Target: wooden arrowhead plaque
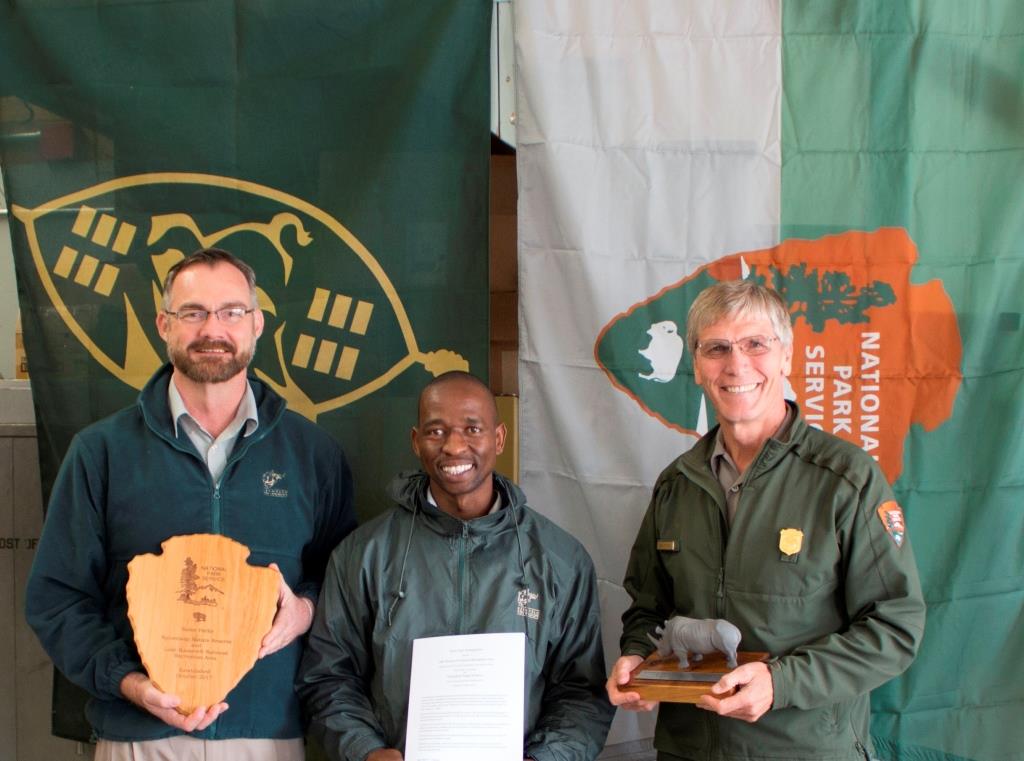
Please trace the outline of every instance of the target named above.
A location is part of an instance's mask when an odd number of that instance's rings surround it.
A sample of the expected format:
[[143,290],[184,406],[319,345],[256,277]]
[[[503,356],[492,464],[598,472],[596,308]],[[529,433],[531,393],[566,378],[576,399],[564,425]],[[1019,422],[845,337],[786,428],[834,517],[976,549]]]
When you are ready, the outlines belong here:
[[[630,681],[620,689],[624,692],[636,692],[645,700],[668,702],[697,703],[702,695],[709,694],[713,685],[730,670],[722,653],[716,652],[704,655],[702,661],[695,661],[691,654],[689,668],[681,669],[676,655],[660,656],[656,651],[632,671]],[[767,661],[769,654],[765,652],[741,652],[737,653],[738,665],[758,661]],[[733,691],[715,696],[722,699],[736,693]]]
[[161,543],[162,554],[140,554],[128,563],[127,602],[136,645],[151,680],[160,690],[181,697],[179,712],[187,716],[200,706],[207,707],[221,702],[255,663],[261,641],[271,627],[277,604],[280,574],[272,568],[250,566],[246,561],[251,551],[244,545],[225,536],[205,534],[175,536]]

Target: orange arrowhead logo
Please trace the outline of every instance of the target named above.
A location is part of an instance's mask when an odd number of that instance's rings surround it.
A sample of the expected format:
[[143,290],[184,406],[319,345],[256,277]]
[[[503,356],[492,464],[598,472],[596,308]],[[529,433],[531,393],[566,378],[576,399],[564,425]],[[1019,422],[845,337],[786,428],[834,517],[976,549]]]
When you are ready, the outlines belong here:
[[940,281],[913,283],[910,275],[919,253],[905,229],[886,228],[871,232],[852,231],[815,240],[788,240],[775,247],[725,256],[664,289],[609,321],[595,343],[595,358],[612,383],[667,426],[698,436],[714,424],[714,410],[703,401],[702,389],[693,382],[690,352],[679,352],[688,307],[699,292],[716,281],[751,277],[778,290],[790,305],[794,328],[794,349],[791,391],[807,422],[859,445],[879,462],[889,481],[895,481],[902,469],[904,442],[913,423],[931,431],[950,416],[961,381],[962,344],[954,308]]

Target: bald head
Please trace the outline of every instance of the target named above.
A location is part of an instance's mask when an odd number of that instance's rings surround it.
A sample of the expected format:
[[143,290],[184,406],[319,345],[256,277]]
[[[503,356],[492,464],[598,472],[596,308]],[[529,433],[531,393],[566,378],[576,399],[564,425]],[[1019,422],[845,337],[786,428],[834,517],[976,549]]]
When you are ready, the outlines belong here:
[[432,394],[443,388],[447,391],[450,384],[460,383],[466,388],[474,388],[486,398],[493,416],[493,420],[497,422],[498,416],[497,405],[493,393],[487,385],[475,375],[463,371],[453,370],[441,374],[427,384],[421,391],[418,404],[419,420],[423,422],[425,400]]

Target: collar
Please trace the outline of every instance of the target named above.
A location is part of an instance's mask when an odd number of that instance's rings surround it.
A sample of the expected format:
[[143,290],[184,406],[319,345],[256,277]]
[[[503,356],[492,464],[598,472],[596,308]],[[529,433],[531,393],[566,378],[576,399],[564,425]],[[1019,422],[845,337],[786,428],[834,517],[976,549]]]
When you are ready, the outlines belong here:
[[[723,432],[719,425],[710,458],[713,471],[717,473],[721,462],[719,458],[723,459],[735,470],[735,463],[725,448]],[[783,442],[788,441],[793,422],[796,417],[796,407],[786,403],[786,415],[780,425],[768,439]]]
[[[253,390],[251,384],[247,382],[245,391],[239,405],[232,423],[228,425],[229,429],[238,424],[241,429],[243,424],[242,437],[251,435],[258,428],[258,413]],[[173,425],[175,438],[179,435],[178,425],[181,418],[186,417],[201,429],[199,425],[188,411],[183,400],[173,380],[169,378],[167,398]]]
[[[478,517],[483,517],[494,514],[504,507],[502,496],[500,490],[496,488],[494,490],[494,498],[491,506],[487,513]],[[440,510],[428,483],[427,494],[427,503]]]

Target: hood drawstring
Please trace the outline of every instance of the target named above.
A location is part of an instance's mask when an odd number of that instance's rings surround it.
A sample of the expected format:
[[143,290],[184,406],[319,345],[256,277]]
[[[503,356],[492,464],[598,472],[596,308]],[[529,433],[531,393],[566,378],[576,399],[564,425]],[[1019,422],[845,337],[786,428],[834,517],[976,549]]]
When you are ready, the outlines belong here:
[[[403,553],[397,592],[393,601],[388,609],[387,620],[388,628],[392,626],[394,612],[401,601],[405,599],[404,581],[407,565],[407,560],[415,531],[416,520],[420,510],[418,501],[413,504],[413,513],[409,532]],[[508,507],[512,512],[513,525],[515,532],[520,568],[519,585],[522,590],[528,590],[526,578],[526,566],[520,531],[520,515],[514,499],[509,498]]]
[[520,585],[523,589],[527,589],[526,576],[526,569],[524,555],[520,533],[519,518],[519,513],[514,500],[509,499],[509,507],[512,511],[513,517],[513,521],[517,543],[520,566]]
[[413,513],[408,537],[405,546],[403,554],[397,593],[394,600],[388,610],[387,621],[389,629],[392,626],[393,614],[399,602],[405,598],[404,582],[407,560],[415,529],[416,520],[419,510],[418,502],[413,504]]
[[[515,501],[510,499],[508,508],[512,510],[512,515],[517,543],[520,567],[519,584],[522,596],[517,604],[526,604],[529,590],[526,579],[526,567],[520,532],[519,519],[519,512],[515,505]],[[528,640],[531,638],[526,616],[522,616],[520,619],[523,631]]]

